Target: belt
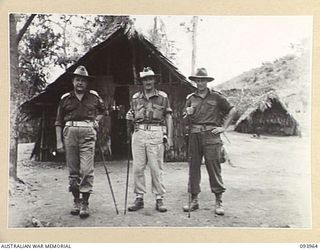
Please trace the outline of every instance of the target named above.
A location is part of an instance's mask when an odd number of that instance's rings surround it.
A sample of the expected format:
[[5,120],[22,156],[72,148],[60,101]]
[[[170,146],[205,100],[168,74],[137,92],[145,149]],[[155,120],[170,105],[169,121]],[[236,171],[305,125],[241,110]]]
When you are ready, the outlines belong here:
[[94,126],[94,122],[80,121],[67,121],[65,125],[67,126],[82,127],[92,127]]
[[163,131],[163,126],[159,125],[143,124],[136,124],[135,128],[140,130],[155,131]]
[[191,127],[191,132],[195,132],[193,133],[199,132],[211,130],[217,127],[218,126],[213,125],[199,124],[192,124]]

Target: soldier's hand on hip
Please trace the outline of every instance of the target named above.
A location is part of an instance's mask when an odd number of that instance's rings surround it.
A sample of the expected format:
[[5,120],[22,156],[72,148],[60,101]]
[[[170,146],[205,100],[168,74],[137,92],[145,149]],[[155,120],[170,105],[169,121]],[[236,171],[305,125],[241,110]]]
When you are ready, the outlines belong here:
[[218,127],[214,128],[211,132],[214,134],[219,134],[225,132],[225,129],[222,127]]

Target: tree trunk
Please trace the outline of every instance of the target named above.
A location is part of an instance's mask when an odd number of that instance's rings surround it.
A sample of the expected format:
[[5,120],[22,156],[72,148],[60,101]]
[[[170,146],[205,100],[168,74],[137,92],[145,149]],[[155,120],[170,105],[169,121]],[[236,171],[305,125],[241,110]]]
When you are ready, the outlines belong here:
[[9,175],[17,181],[17,146],[18,142],[17,123],[18,108],[19,96],[18,89],[19,83],[18,58],[18,54],[17,39],[16,26],[17,22],[14,14],[10,14],[10,73],[10,121],[10,166]]

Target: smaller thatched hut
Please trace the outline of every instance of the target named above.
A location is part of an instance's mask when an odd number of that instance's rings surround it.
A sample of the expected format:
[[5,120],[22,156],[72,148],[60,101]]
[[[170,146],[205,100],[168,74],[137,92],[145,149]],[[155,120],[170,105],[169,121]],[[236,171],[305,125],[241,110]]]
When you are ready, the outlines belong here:
[[287,110],[284,104],[280,100],[277,94],[273,92],[270,92],[261,97],[254,105],[246,110],[236,123],[235,130],[242,133],[250,133],[259,135],[261,134],[284,135],[300,135],[299,125],[297,121]]

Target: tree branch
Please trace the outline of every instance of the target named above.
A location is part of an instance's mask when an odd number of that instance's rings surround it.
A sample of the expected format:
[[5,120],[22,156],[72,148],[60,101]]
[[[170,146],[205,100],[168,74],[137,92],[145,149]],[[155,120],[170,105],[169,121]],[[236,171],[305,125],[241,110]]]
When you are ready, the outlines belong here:
[[19,43],[27,29],[36,15],[37,14],[31,14],[29,18],[28,18],[26,22],[22,28],[18,33],[16,41],[17,45]]

